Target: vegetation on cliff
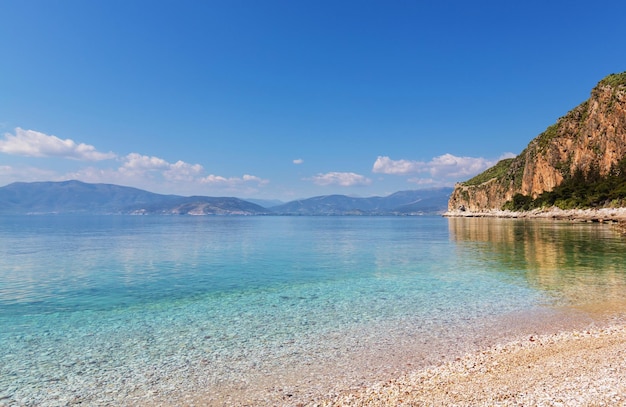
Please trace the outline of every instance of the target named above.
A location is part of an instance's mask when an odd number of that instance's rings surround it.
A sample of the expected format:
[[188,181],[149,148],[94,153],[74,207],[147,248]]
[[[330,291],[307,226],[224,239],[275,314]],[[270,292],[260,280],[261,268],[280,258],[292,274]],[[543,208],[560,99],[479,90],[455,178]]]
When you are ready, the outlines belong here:
[[534,199],[530,196],[519,194],[514,195],[513,199],[505,203],[502,209],[516,211],[521,211],[542,208],[557,207],[561,209],[580,209],[606,207],[626,207],[626,158],[623,158],[611,171],[608,176],[600,176],[598,169],[593,169],[586,174],[579,169],[570,177],[566,178],[561,184],[551,191],[544,192]]
[[500,160],[495,166],[488,169],[482,173],[478,175],[463,183],[463,184],[468,186],[473,185],[479,185],[483,183],[491,180],[495,178],[499,178],[505,175],[508,171],[514,159],[512,158]]
[[600,87],[601,86],[606,85],[613,87],[615,87],[626,86],[626,72],[622,72],[622,73],[615,74],[611,74],[606,77],[599,82]]

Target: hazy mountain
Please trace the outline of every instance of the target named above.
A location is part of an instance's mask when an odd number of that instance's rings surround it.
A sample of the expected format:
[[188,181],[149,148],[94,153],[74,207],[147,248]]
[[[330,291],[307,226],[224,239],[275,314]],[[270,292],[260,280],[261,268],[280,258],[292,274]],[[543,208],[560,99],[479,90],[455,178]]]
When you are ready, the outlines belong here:
[[[167,214],[212,215],[390,215],[435,214],[444,213],[452,188],[444,188],[427,190],[403,191],[384,197],[357,198],[340,195],[321,196],[274,206],[268,209],[256,203],[230,197],[182,196],[157,194],[134,188],[109,184],[90,184],[77,181],[66,181],[62,182],[52,182],[14,183],[0,188],[0,214]],[[273,201],[256,201],[268,205]]]
[[46,214],[50,213],[121,214],[233,214],[251,215],[268,214],[267,210],[258,205],[235,198],[189,197],[157,194],[134,188],[108,184],[90,184],[77,181],[57,182],[14,183],[0,188],[0,214]]
[[274,213],[284,215],[401,215],[424,214],[439,214],[445,211],[452,188],[438,188],[423,190],[401,191],[385,197],[356,198],[343,195],[331,195],[314,197],[302,200],[298,200],[270,208]]
[[285,203],[285,202],[280,200],[274,199],[246,199],[246,201],[253,203],[265,208],[270,208],[272,207],[281,205]]

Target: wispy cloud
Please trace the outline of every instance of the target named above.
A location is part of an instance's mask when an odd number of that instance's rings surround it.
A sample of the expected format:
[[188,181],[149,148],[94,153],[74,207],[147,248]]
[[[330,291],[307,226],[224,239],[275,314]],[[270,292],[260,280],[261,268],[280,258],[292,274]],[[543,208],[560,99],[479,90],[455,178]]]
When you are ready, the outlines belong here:
[[222,176],[212,175],[212,174],[207,176],[200,179],[201,183],[213,185],[233,187],[247,183],[254,183],[258,185],[264,185],[270,182],[269,181],[256,176],[245,174],[241,177],[231,177],[227,178]]
[[368,177],[351,172],[329,172],[325,174],[318,174],[308,179],[317,185],[323,186],[336,185],[345,187],[370,185],[372,181]]
[[294,164],[298,165],[303,163],[304,161],[303,159],[299,158],[298,159],[294,159],[293,161],[293,165]]
[[[510,153],[506,153],[496,160],[481,158],[483,157],[458,157],[451,154],[446,154],[435,157],[428,162],[407,160],[406,159],[394,160],[386,156],[379,156],[374,163],[372,170],[374,173],[389,174],[393,175],[426,174],[433,178],[442,180],[459,179],[473,176],[483,171],[492,166],[501,159],[513,157],[516,155]],[[418,180],[415,177],[413,181]]]
[[7,183],[20,181],[21,182],[48,181],[59,181],[69,179],[65,176],[60,176],[57,171],[29,166],[0,166],[0,181]]
[[246,195],[258,192],[258,188],[266,185],[270,181],[253,175],[245,174],[240,177],[227,177],[211,174],[206,176],[202,166],[198,164],[189,164],[181,161],[170,163],[157,157],[140,156],[133,153],[125,157],[123,165],[117,168],[103,169],[91,167],[83,168],[76,172],[65,175],[64,179],[78,179],[87,182],[101,182],[135,186],[152,191],[157,191],[182,194],[212,194],[217,193],[242,194]]
[[94,146],[76,142],[70,139],[63,140],[55,136],[31,130],[25,130],[19,127],[15,129],[15,134],[7,133],[4,134],[4,139],[0,141],[0,152],[7,154],[14,155],[34,157],[56,157],[84,161],[99,161],[116,158],[116,154],[111,152],[105,153],[97,151]]

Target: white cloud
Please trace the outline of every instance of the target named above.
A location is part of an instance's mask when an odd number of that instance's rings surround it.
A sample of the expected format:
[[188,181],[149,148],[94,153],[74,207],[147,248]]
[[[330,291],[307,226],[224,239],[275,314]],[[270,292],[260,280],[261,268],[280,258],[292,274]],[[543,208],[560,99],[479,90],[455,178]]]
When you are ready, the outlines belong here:
[[[459,179],[473,176],[481,172],[494,165],[501,159],[514,157],[515,155],[511,153],[505,153],[499,159],[495,160],[486,159],[481,157],[458,157],[451,154],[446,154],[435,157],[428,162],[421,161],[399,160],[393,160],[386,156],[379,156],[374,163],[372,170],[375,173],[379,173],[397,175],[403,175],[425,173],[436,179]],[[411,181],[416,182],[417,178],[413,178]],[[426,180],[420,180],[421,183]]]
[[373,166],[372,172],[376,173],[391,174],[397,174],[401,175],[411,173],[420,172],[424,166],[423,162],[404,160],[393,160],[386,156],[378,156]]
[[264,185],[269,183],[269,180],[266,180],[256,176],[245,174],[243,176],[243,181],[246,182],[255,182],[261,185]]
[[131,153],[123,158],[124,164],[119,169],[120,172],[129,176],[141,176],[150,173],[160,173],[166,179],[172,181],[192,181],[198,177],[204,169],[200,164],[190,164],[180,160],[175,163],[170,163],[163,159],[158,157],[142,155],[137,153]]
[[190,164],[179,160],[175,163],[169,165],[169,167],[163,174],[166,179],[174,181],[190,181],[195,179],[198,175],[202,173],[203,167],[199,164]]
[[163,159],[158,157],[142,155],[137,153],[129,153],[124,159],[124,164],[122,168],[123,171],[138,172],[156,170],[163,170],[167,169],[172,165]]
[[361,186],[370,185],[372,181],[368,178],[358,174],[350,172],[331,172],[324,174],[319,174],[309,179],[314,183],[321,186],[336,185],[347,187],[354,186]]
[[293,161],[293,165],[294,164],[298,165],[303,163],[304,161],[303,159],[299,158],[298,159],[294,159]]
[[31,130],[25,130],[18,127],[15,130],[15,135],[8,133],[4,133],[4,140],[0,140],[0,152],[13,155],[36,157],[55,157],[86,161],[98,161],[116,158],[115,154],[111,152],[107,153],[98,152],[93,146],[82,143],[78,144],[70,139],[63,140],[55,136]]
[[229,182],[230,181],[226,178],[221,176],[217,176],[212,174],[201,179],[202,184],[203,183],[212,184],[228,184]]
[[427,164],[427,171],[434,177],[457,177],[472,176],[490,167],[495,164],[495,161],[482,158],[464,157],[459,157],[449,154],[445,154],[434,158]]
[[222,186],[232,187],[244,184],[245,183],[255,183],[260,185],[264,185],[270,182],[269,181],[256,176],[245,174],[240,178],[238,177],[230,177],[228,178],[211,174],[207,176],[200,179],[200,183]]

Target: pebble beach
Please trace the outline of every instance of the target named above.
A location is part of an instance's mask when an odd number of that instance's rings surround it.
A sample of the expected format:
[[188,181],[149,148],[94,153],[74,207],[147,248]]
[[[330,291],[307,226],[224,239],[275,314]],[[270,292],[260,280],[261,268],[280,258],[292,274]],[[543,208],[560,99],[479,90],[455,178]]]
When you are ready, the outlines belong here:
[[[520,325],[507,332],[488,331],[485,336],[477,335],[474,339],[475,346],[463,349],[444,343],[440,361],[431,359],[421,364],[408,346],[403,349],[406,364],[400,361],[397,354],[369,354],[365,352],[349,361],[339,361],[346,369],[345,373],[319,380],[325,372],[311,367],[311,372],[291,372],[293,381],[286,388],[257,387],[255,396],[247,401],[240,397],[216,399],[206,396],[194,399],[189,405],[253,406],[257,405],[280,406],[338,407],[343,406],[613,406],[626,406],[626,315],[615,313],[622,304],[607,305],[610,309],[575,311],[560,322],[557,314],[539,320],[534,327],[531,320],[520,320]],[[378,373],[358,375],[358,369],[367,369],[364,360],[388,356],[390,369],[381,369]]]
[[[475,337],[475,346],[465,351],[447,344],[443,345],[448,357],[441,355],[440,361],[432,359],[421,364],[408,346],[403,349],[406,364],[400,361],[397,354],[369,354],[365,352],[349,361],[339,360],[346,370],[340,375],[322,377],[332,372],[312,366],[309,372],[290,372],[291,380],[284,380],[286,386],[282,388],[263,386],[263,379],[244,391],[252,391],[248,400],[240,394],[218,398],[208,395],[187,399],[188,405],[257,406],[257,405],[326,407],[355,406],[581,406],[626,406],[626,317],[612,309],[602,315],[579,311],[572,319],[559,323],[557,314],[539,321],[539,326],[532,326],[532,320],[520,321],[521,325],[510,332],[500,333],[491,330],[485,337]],[[367,369],[365,360],[389,356],[389,368],[359,376],[358,369]],[[177,405],[171,400],[161,405]],[[525,334],[513,334],[513,332],[533,332]]]
[[626,208],[611,208],[589,209],[571,209],[567,210],[554,207],[543,209],[536,209],[529,211],[492,210],[478,211],[467,211],[457,210],[449,211],[443,214],[444,217],[484,217],[507,218],[515,218],[567,220],[581,222],[622,222],[626,221]]
[[621,406],[626,405],[626,326],[618,325],[599,329],[562,332],[553,335],[529,336],[523,339],[470,354],[443,365],[414,372],[386,382],[381,382],[357,392],[344,394],[319,404],[323,406]]

